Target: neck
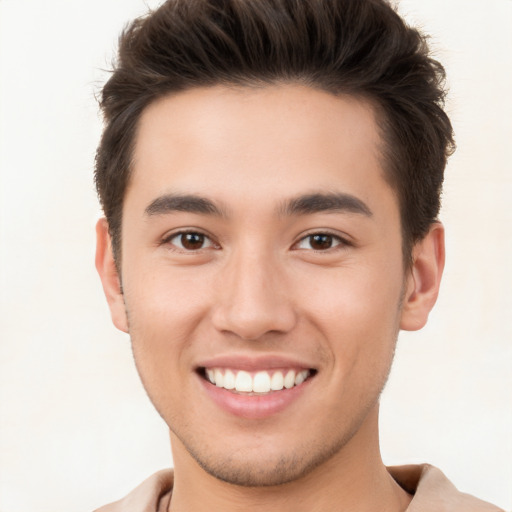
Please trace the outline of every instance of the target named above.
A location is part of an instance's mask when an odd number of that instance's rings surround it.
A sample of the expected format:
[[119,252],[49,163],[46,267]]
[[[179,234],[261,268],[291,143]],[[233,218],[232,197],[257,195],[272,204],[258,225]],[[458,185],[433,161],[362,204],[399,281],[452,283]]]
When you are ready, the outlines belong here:
[[356,512],[368,512],[378,510],[382,512],[404,512],[412,498],[390,476],[381,460],[378,436],[378,404],[374,409],[370,412],[359,430],[345,446],[322,464],[298,480],[278,486],[254,487],[243,487],[223,482],[205,472],[190,455],[177,438],[171,434],[175,472],[175,477],[170,512],[191,512],[199,510],[221,510],[225,512],[234,512],[242,509],[248,512],[279,510],[283,512],[306,512],[344,510]]

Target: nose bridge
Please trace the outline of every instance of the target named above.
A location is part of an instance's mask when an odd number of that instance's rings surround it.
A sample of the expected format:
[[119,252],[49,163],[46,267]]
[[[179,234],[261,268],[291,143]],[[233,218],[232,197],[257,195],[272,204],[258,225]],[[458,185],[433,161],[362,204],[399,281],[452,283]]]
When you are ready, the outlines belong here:
[[257,339],[269,332],[286,332],[294,326],[295,318],[291,297],[287,294],[286,279],[278,258],[271,250],[260,246],[256,248],[251,243],[235,250],[224,267],[214,317],[214,323],[219,330],[232,332],[244,339]]

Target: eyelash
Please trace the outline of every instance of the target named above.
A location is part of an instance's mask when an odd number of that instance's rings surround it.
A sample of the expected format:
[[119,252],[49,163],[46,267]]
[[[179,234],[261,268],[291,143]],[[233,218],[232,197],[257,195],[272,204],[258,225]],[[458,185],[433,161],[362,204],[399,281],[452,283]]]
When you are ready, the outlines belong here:
[[[198,230],[191,230],[182,230],[171,234],[162,240],[162,245],[168,245],[174,251],[185,253],[196,254],[205,249],[216,248],[217,250],[221,246],[215,242],[210,236]],[[317,253],[323,253],[332,252],[332,250],[339,250],[353,245],[351,242],[337,234],[327,231],[315,231],[302,236],[298,241],[294,243],[292,247],[296,250],[302,250],[311,251]],[[201,247],[197,249],[188,249],[184,247],[177,247],[172,241],[172,240],[185,235],[195,235],[201,237],[204,241],[208,240],[210,244],[206,247]],[[309,239],[311,244],[311,239],[316,236],[330,237],[335,245],[332,246],[325,249],[308,249],[297,247],[303,242]]]
[[[220,247],[212,239],[210,236],[204,233],[199,230],[194,230],[190,229],[188,230],[183,230],[173,233],[166,237],[161,241],[162,245],[169,245],[171,249],[178,252],[187,253],[197,253],[205,249],[209,249],[211,246],[216,247]],[[184,247],[176,247],[176,245],[172,243],[173,239],[184,236],[185,235],[196,235],[203,238],[204,240],[208,240],[211,244],[207,247],[202,247],[195,250],[193,249],[187,249]]]
[[310,239],[310,244],[312,237],[319,236],[329,237],[337,244],[325,249],[303,249],[297,248],[297,250],[310,250],[316,253],[324,253],[331,252],[335,250],[340,250],[344,248],[352,245],[349,241],[338,234],[333,233],[329,231],[314,231],[303,236],[294,244],[294,248],[300,244],[305,240]]

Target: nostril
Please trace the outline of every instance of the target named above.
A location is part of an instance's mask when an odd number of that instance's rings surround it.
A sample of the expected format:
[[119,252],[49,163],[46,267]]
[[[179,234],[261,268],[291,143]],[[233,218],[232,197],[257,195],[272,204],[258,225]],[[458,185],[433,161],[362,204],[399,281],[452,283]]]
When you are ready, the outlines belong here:
[[[245,341],[260,341],[264,336],[288,333],[295,327],[297,320],[296,312],[288,300],[279,297],[274,290],[273,295],[265,294],[256,290],[245,290],[245,294],[240,293],[238,297],[231,297],[217,303],[211,317],[213,325],[218,331],[226,334],[230,333]],[[242,285],[238,284],[238,288]]]

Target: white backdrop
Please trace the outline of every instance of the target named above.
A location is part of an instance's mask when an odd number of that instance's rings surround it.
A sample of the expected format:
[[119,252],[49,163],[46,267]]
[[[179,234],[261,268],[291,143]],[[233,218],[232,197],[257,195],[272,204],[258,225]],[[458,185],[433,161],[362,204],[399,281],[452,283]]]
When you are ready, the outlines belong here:
[[[93,264],[95,219],[100,215],[92,182],[93,158],[101,127],[94,96],[106,75],[101,70],[109,67],[119,31],[126,21],[146,10],[142,0],[0,0],[0,340],[0,512],[53,512],[61,510],[87,511],[122,496],[155,470],[172,464],[166,428],[145,397],[132,363],[128,338],[114,330]],[[459,488],[512,510],[512,209],[509,202],[512,195],[512,0],[402,0],[400,11],[431,34],[439,57],[447,67],[451,92],[449,107],[457,135],[458,149],[447,170],[442,218],[446,225],[448,257],[443,289],[428,326],[419,333],[401,335],[393,373],[382,400],[382,449],[386,464],[428,461],[441,467]]]

